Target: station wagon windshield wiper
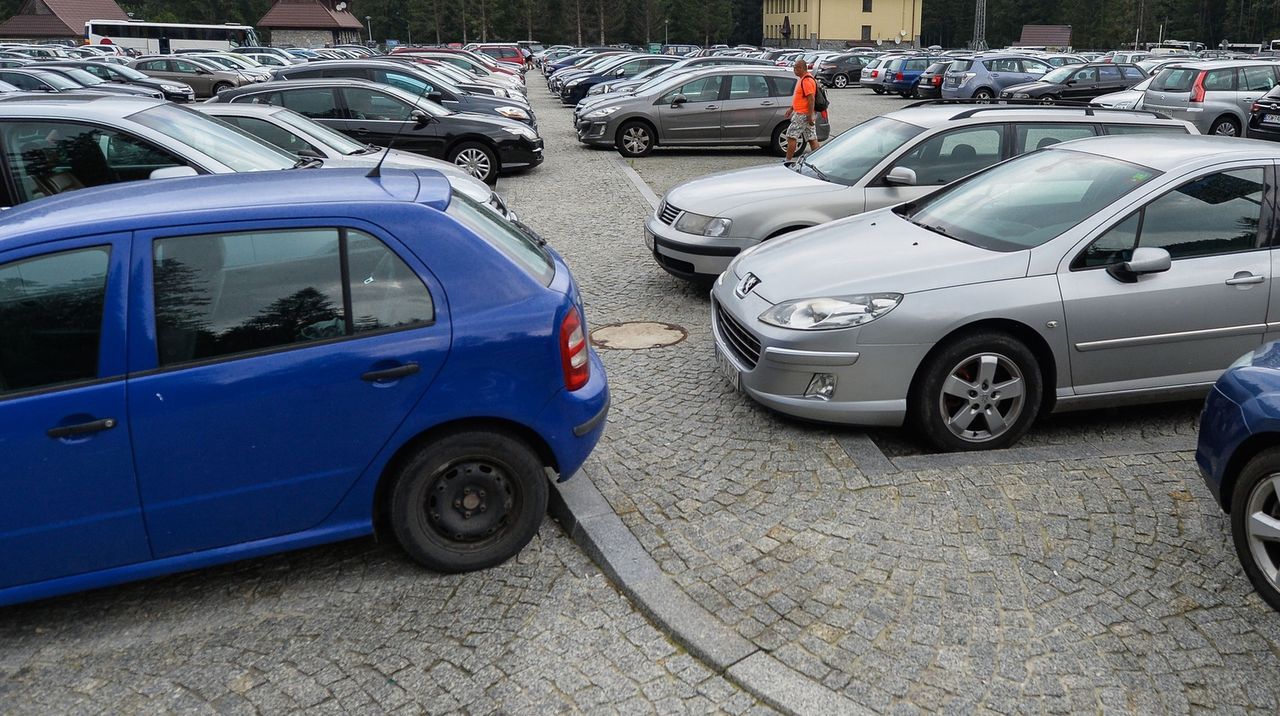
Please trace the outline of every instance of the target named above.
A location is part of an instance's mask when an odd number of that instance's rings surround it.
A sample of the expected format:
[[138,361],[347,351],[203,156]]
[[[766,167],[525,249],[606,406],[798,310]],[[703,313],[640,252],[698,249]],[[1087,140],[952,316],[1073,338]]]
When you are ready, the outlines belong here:
[[293,167],[294,169],[305,168],[313,168],[323,166],[323,160],[317,157],[300,157],[297,162],[294,163]]
[[971,241],[967,241],[948,232],[945,227],[938,225],[931,225],[916,221],[914,219],[908,218],[911,223],[943,236],[966,244],[973,245]]
[[806,167],[813,171],[818,178],[824,181],[830,182],[832,181],[829,176],[812,164],[802,158],[799,163],[798,167]]

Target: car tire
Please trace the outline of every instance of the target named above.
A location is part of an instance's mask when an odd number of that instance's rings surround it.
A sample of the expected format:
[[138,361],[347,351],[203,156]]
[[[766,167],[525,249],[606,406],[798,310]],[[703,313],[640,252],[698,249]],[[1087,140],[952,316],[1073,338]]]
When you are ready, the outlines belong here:
[[633,120],[625,123],[618,129],[615,140],[616,148],[623,157],[643,157],[650,154],[656,142],[653,128],[645,122],[637,120]]
[[973,99],[978,100],[990,100],[994,98],[994,94],[990,89],[984,88],[980,88],[974,92]]
[[873,87],[872,90],[875,94],[879,95],[883,95],[884,94],[886,90],[884,88],[880,87]]
[[1051,105],[1057,102],[1058,98],[1057,96],[1051,94],[1042,96],[1039,100],[1041,104]]
[[979,331],[955,338],[938,347],[922,364],[909,400],[910,410],[919,429],[930,443],[945,451],[964,451],[998,449],[1012,445],[1026,433],[1038,415],[1042,401],[1043,387],[1039,364],[1033,353],[1014,337],[1001,332]]
[[226,82],[219,82],[212,86],[211,90],[213,97],[217,97],[222,92],[233,88],[233,84]]
[[448,160],[471,175],[480,180],[491,184],[496,181],[500,168],[499,162],[495,153],[487,146],[478,142],[464,142],[454,147],[449,153]]
[[[767,148],[771,153],[777,156],[785,157],[787,142],[784,135],[789,124],[789,120],[780,124],[772,131],[770,144]],[[797,148],[800,149],[800,143],[797,141]]]
[[1240,472],[1232,494],[1230,521],[1233,543],[1242,567],[1257,592],[1273,609],[1280,611],[1280,576],[1272,577],[1280,566],[1280,541],[1260,538],[1258,527],[1266,527],[1255,522],[1255,516],[1267,517],[1280,523],[1280,447],[1273,447],[1261,452],[1249,461]]
[[849,77],[842,73],[834,76],[832,82],[833,87],[841,90],[849,86]]
[[535,535],[546,511],[548,496],[547,475],[535,451],[527,443],[505,432],[468,432],[453,433],[433,441],[409,459],[399,473],[390,496],[389,520],[398,542],[413,560],[432,570],[450,573],[476,570],[500,564],[518,553]]
[[1208,134],[1213,135],[1238,137],[1242,136],[1241,127],[1240,123],[1234,117],[1228,116],[1223,116],[1216,119],[1210,127]]

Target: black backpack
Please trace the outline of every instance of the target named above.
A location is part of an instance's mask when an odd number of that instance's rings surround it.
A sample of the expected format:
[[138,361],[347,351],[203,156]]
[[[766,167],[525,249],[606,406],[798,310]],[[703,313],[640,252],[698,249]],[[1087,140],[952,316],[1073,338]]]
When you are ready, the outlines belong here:
[[824,112],[829,108],[829,100],[821,83],[814,78],[814,82],[816,90],[814,100],[814,111],[819,113]]

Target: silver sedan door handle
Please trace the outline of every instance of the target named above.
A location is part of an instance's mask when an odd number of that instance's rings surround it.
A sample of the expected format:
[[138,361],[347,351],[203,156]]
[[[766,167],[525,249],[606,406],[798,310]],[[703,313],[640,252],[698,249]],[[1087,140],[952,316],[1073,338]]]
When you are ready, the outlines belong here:
[[707,110],[715,110],[719,109],[718,105],[709,105],[704,108]]
[[1226,280],[1224,284],[1232,286],[1254,284],[1258,284],[1265,281],[1265,276],[1252,274],[1245,272],[1241,272],[1236,274],[1233,278]]
[[763,101],[762,103],[761,101],[761,106],[773,106],[775,102],[769,101]]

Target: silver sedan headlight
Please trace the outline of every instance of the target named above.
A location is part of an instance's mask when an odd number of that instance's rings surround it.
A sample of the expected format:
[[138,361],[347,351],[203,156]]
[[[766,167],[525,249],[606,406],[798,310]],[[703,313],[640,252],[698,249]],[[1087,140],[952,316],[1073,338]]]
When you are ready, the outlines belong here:
[[901,302],[903,295],[896,293],[877,293],[873,294],[831,297],[809,298],[779,303],[760,315],[759,320],[768,324],[783,328],[799,330],[826,330],[848,328],[868,323],[888,313]]
[[495,109],[497,113],[507,118],[522,121],[527,121],[530,115],[524,110],[518,107],[512,106],[503,106]]
[[676,223],[675,228],[679,231],[711,237],[726,236],[732,225],[732,220],[727,218],[706,216],[685,211]]

